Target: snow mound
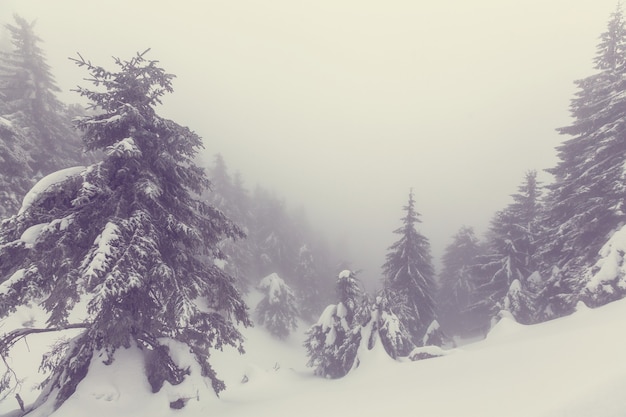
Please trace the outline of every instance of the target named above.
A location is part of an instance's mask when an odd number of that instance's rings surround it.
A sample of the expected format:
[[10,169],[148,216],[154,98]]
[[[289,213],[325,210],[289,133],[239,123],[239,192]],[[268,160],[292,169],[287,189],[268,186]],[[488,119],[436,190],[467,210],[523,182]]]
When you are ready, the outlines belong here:
[[499,314],[500,319],[492,328],[488,334],[486,339],[490,342],[509,341],[514,336],[519,336],[520,332],[525,326],[517,322],[510,312],[503,310]]
[[457,350],[445,350],[438,346],[429,345],[427,346],[417,347],[411,351],[408,357],[410,360],[415,361],[449,355]]
[[[246,355],[239,355],[234,349],[212,352],[211,361],[219,377],[225,380],[227,387],[218,400],[211,389],[193,370],[189,380],[174,388],[166,384],[160,392],[152,394],[144,376],[142,353],[135,348],[118,350],[113,365],[106,366],[96,356],[86,378],[75,393],[52,417],[114,416],[191,417],[202,415],[218,415],[222,417],[249,417],[263,415],[310,417],[345,415],[411,417],[416,413],[436,417],[462,416],[467,417],[558,417],[614,417],[623,415],[626,408],[626,397],[620,393],[626,377],[626,362],[621,360],[626,344],[622,329],[626,324],[626,299],[595,309],[584,308],[570,316],[537,325],[523,326],[504,316],[485,340],[464,346],[462,350],[443,351],[450,354],[431,360],[399,362],[389,359],[378,340],[373,350],[364,349],[359,357],[361,366],[345,378],[330,380],[314,376],[312,369],[306,367],[302,333],[292,334],[284,341],[279,341],[257,327],[241,329],[246,341]],[[35,358],[46,344],[46,335],[28,338],[29,351],[23,342],[11,352],[11,362],[32,368],[20,392],[23,397],[29,395],[38,362]],[[189,352],[175,343],[170,346],[176,361],[186,365]],[[12,394],[0,403],[0,413],[10,412],[18,406]],[[185,407],[179,410],[170,408],[170,403],[184,398]],[[432,354],[444,353],[437,348],[428,346],[417,351]],[[3,332],[10,326],[11,317],[0,323]],[[37,416],[50,415],[50,410],[42,410]]]

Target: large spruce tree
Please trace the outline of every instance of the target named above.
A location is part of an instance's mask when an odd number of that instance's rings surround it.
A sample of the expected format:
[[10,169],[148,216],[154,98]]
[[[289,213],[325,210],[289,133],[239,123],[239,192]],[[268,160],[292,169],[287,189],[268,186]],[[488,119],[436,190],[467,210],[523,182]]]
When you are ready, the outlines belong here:
[[[241,231],[219,211],[196,198],[210,184],[203,171],[192,162],[202,141],[194,132],[158,115],[155,110],[163,95],[172,91],[172,76],[159,67],[156,61],[146,60],[144,53],[127,60],[115,59],[116,71],[111,71],[80,59],[75,62],[88,70],[96,89],[79,88],[78,92],[93,103],[96,115],[80,120],[87,148],[105,150],[104,160],[91,166],[65,170],[44,178],[27,196],[18,214],[2,224],[0,231],[0,317],[6,316],[22,305],[41,305],[47,314],[47,327],[42,329],[16,329],[0,336],[0,354],[5,355],[16,340],[30,333],[75,328],[83,331],[65,346],[65,354],[54,366],[37,406],[49,398],[58,406],[71,395],[86,374],[93,356],[102,353],[108,362],[114,361],[116,349],[136,346],[144,350],[150,362],[146,364],[147,378],[155,392],[166,382],[180,383],[188,371],[179,367],[170,356],[162,339],[172,339],[186,344],[217,393],[225,387],[210,365],[210,351],[229,344],[242,350],[242,339],[233,322],[249,323],[246,307],[233,283],[233,279],[214,265],[214,259],[223,257],[217,245],[222,238],[237,238]],[[86,305],[86,315],[76,322],[71,314],[79,304]]]
[[548,204],[549,208],[546,218],[541,250],[543,263],[543,273],[548,282],[542,297],[547,315],[561,315],[571,312],[577,300],[582,298],[591,303],[600,303],[623,297],[626,292],[624,285],[618,285],[618,277],[599,289],[599,293],[593,294],[586,291],[586,282],[599,251],[615,229],[626,221],[626,188],[625,184],[626,148],[626,61],[626,29],[621,5],[611,14],[606,31],[602,34],[595,59],[595,74],[577,81],[578,90],[571,104],[572,124],[559,129],[560,133],[571,137],[558,147],[559,164],[548,171],[554,175],[554,183],[549,186]]
[[403,305],[396,307],[397,315],[404,325],[415,343],[419,343],[425,330],[435,317],[434,302],[433,298],[435,291],[434,271],[430,251],[429,240],[416,230],[416,224],[420,222],[419,215],[415,209],[415,203],[412,189],[409,194],[408,204],[404,208],[406,214],[402,219],[403,225],[393,232],[402,236],[389,249],[383,269],[384,277],[384,287],[397,295],[394,299],[401,300]]

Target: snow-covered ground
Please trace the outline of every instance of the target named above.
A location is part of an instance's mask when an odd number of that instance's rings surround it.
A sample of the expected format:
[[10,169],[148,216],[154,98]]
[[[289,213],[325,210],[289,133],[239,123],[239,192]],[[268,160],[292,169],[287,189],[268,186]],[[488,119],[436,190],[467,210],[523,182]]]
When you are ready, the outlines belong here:
[[[462,347],[445,356],[416,362],[396,362],[388,358],[382,349],[374,349],[355,372],[340,380],[325,380],[314,376],[306,366],[305,350],[302,346],[304,327],[281,343],[260,327],[245,329],[247,354],[241,356],[233,350],[214,353],[215,369],[228,385],[227,390],[217,399],[201,379],[192,376],[176,388],[166,384],[158,394],[152,394],[148,383],[142,376],[142,360],[137,349],[119,351],[115,362],[108,367],[95,359],[88,375],[76,392],[53,416],[62,417],[149,416],[153,417],[218,415],[222,417],[237,416],[385,416],[516,417],[607,417],[626,415],[626,396],[622,393],[626,382],[626,362],[622,356],[626,350],[626,301],[619,301],[592,311],[583,306],[572,316],[533,326],[523,326],[504,318],[485,340]],[[34,371],[45,336],[28,338],[30,353],[23,342],[16,347],[15,366]],[[0,414],[18,407],[12,394],[0,404]],[[31,400],[34,395],[28,388],[36,378],[29,377],[22,384],[22,396]],[[188,402],[182,410],[171,410],[168,403],[182,397]],[[47,409],[32,415],[47,415]]]

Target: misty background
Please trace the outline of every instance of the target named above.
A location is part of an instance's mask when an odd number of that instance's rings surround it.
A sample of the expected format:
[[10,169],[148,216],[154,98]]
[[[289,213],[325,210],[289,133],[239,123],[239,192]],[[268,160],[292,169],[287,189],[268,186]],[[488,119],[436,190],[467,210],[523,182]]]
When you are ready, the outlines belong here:
[[[197,132],[205,140],[205,161],[221,152],[231,171],[240,171],[251,190],[258,183],[283,196],[290,208],[305,207],[311,225],[348,253],[354,269],[362,269],[360,277],[370,284],[378,281],[388,246],[397,239],[391,232],[399,226],[410,188],[414,190],[417,210],[422,214],[419,230],[430,240],[436,265],[451,236],[463,225],[473,226],[479,234],[485,231],[493,213],[505,206],[528,170],[552,167],[557,159],[554,147],[564,140],[554,129],[569,124],[569,103],[575,91],[574,80],[590,75],[599,34],[605,30],[607,16],[615,9],[615,0],[532,1],[522,2],[495,0],[433,2],[395,1],[189,1],[158,1],[0,0],[3,24],[9,22],[15,12],[30,21],[37,19],[36,31],[66,103],[81,102],[70,90],[83,82],[84,72],[67,59],[79,53],[99,66],[113,67],[111,56],[127,58],[150,47],[149,59],[157,59],[168,72],[176,74],[175,93],[165,97],[159,113]],[[547,174],[539,173],[543,182],[551,180]]]

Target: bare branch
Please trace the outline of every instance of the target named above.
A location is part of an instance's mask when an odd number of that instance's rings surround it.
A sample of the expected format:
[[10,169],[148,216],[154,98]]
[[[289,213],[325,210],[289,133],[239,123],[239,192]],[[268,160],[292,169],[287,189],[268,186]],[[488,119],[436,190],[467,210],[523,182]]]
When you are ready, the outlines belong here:
[[7,333],[0,337],[0,353],[8,351],[16,342],[25,337],[32,334],[56,332],[73,329],[85,328],[89,327],[89,323],[75,323],[59,327],[39,328],[20,328]]

